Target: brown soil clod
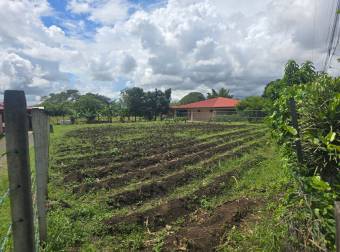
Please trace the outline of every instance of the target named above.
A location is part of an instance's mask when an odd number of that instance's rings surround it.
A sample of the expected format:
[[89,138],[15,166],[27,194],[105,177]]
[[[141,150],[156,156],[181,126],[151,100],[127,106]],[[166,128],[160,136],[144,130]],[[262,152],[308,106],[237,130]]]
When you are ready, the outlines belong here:
[[[108,189],[117,188],[123,185],[127,184],[133,179],[144,180],[163,175],[170,171],[174,171],[179,170],[185,166],[194,164],[210,158],[215,155],[230,150],[243,144],[251,140],[261,136],[262,133],[256,133],[252,135],[236,141],[224,144],[217,146],[212,145],[207,149],[185,155],[179,158],[175,158],[160,164],[148,166],[142,169],[132,170],[127,169],[127,173],[118,177],[109,177],[103,180],[96,182],[88,183],[88,185],[84,185],[76,186],[73,190],[74,193],[82,193],[87,192],[91,190],[102,189]],[[241,154],[248,150],[242,150],[241,152],[232,154],[236,157]]]
[[162,251],[215,251],[216,246],[220,244],[221,237],[225,232],[225,230],[234,226],[238,226],[241,222],[252,210],[256,205],[256,201],[245,198],[227,202],[215,209],[212,214],[205,217],[204,221],[199,223],[195,222],[188,222],[178,231],[170,235],[165,239]]
[[163,227],[168,223],[174,221],[178,218],[186,215],[194,211],[200,207],[201,202],[201,198],[217,195],[227,188],[230,187],[234,177],[240,176],[242,173],[251,168],[264,159],[261,155],[257,159],[248,161],[241,165],[239,169],[228,172],[214,179],[212,183],[202,187],[191,195],[180,198],[173,199],[157,207],[152,208],[143,212],[136,212],[129,215],[119,216],[114,216],[105,222],[109,233],[114,233],[119,230],[121,225],[125,223],[134,224],[145,226],[147,222],[147,227],[151,230],[158,230]]

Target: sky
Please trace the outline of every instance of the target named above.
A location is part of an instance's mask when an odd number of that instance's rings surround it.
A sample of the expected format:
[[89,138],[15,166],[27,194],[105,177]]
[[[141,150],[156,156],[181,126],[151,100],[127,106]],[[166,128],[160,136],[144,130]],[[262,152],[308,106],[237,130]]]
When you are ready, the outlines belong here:
[[[147,90],[172,88],[174,99],[178,99],[192,91],[198,91],[205,94],[212,88],[229,88],[234,96],[241,98],[252,95],[261,95],[266,84],[282,76],[284,65],[289,59],[294,59],[299,63],[309,60],[314,62],[318,71],[322,69],[326,53],[329,28],[335,13],[336,0],[263,0],[259,1],[241,0],[71,0],[0,0],[0,97],[5,89],[18,89],[25,90],[29,104],[38,103],[42,96],[68,89],[76,89],[83,93],[89,92],[98,93],[114,99],[118,98],[122,89],[137,86]],[[334,59],[328,71],[332,74],[337,74],[338,63]]]

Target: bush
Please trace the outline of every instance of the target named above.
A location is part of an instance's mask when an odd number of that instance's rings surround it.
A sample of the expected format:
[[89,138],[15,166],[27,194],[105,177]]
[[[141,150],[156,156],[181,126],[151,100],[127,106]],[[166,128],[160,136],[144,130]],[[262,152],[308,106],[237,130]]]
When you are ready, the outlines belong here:
[[292,97],[296,101],[300,134],[300,138],[303,152],[303,164],[298,166],[295,162],[295,171],[298,179],[301,183],[301,192],[291,199],[297,203],[302,201],[306,203],[299,210],[296,223],[300,223],[298,229],[304,229],[299,233],[304,233],[304,242],[308,249],[317,250],[321,248],[324,250],[335,250],[334,244],[335,240],[334,200],[339,199],[340,171],[338,164],[340,159],[340,141],[339,137],[340,133],[340,78],[333,78],[323,74],[308,83],[283,87],[279,97],[273,104],[273,113],[270,117],[274,135],[280,145],[284,147],[286,155],[293,163],[295,159],[294,144],[298,136],[298,129],[292,128],[290,113],[288,106],[288,102]]

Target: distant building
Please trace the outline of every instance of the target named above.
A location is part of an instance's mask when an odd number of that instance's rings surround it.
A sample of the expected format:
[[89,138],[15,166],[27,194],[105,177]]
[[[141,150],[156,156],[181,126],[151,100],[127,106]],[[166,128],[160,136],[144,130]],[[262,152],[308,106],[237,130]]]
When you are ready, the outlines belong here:
[[[4,103],[2,102],[0,102],[0,134],[4,133],[5,129],[4,116]],[[44,109],[44,107],[27,107],[27,111],[29,127],[30,131],[32,128],[31,113],[32,109],[38,108],[36,109]]]
[[220,113],[232,113],[236,111],[236,106],[239,102],[239,100],[230,98],[218,97],[201,101],[182,105],[172,106],[171,105],[171,109],[176,117],[177,116],[185,117],[189,120],[194,121],[208,121],[213,120],[216,115]]
[[4,130],[4,105],[1,101],[0,103],[0,134],[2,134]]

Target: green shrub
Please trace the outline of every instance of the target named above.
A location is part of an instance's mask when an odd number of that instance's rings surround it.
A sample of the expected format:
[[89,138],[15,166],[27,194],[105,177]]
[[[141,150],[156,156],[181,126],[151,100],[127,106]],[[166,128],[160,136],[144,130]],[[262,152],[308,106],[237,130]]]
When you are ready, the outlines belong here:
[[[300,213],[296,215],[297,219],[296,223],[307,233],[304,239],[305,244],[309,249],[316,250],[321,248],[325,250],[335,250],[334,244],[335,240],[334,200],[339,199],[340,171],[339,167],[340,151],[340,78],[333,78],[322,73],[312,81],[305,83],[297,83],[298,85],[283,86],[280,95],[273,103],[273,113],[270,118],[271,125],[273,129],[273,134],[280,145],[284,147],[286,155],[291,161],[295,167],[297,177],[301,183],[301,191],[299,195],[292,196],[292,202],[304,202],[300,209]],[[290,113],[288,103],[292,97],[296,102],[300,134],[300,140],[302,145],[303,155],[303,165],[298,165],[295,161],[295,150],[294,145],[296,140],[299,135],[298,130],[292,127]]]

